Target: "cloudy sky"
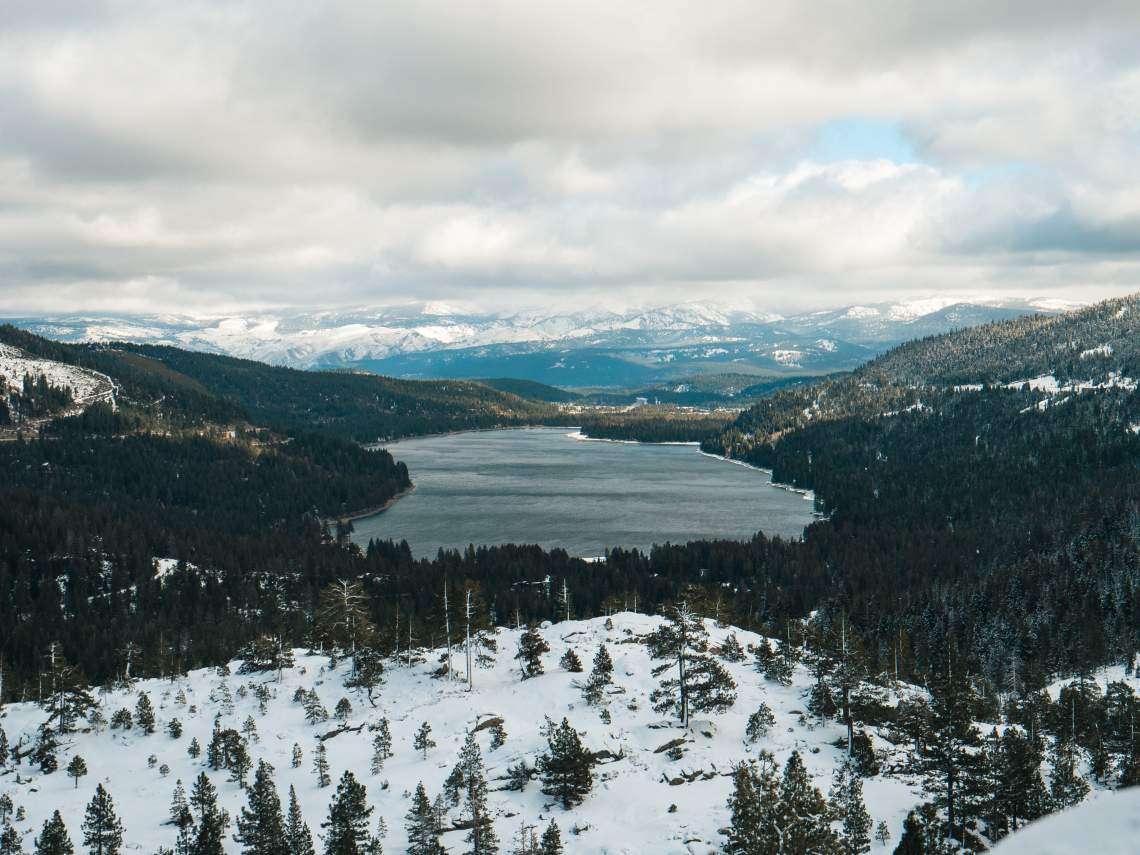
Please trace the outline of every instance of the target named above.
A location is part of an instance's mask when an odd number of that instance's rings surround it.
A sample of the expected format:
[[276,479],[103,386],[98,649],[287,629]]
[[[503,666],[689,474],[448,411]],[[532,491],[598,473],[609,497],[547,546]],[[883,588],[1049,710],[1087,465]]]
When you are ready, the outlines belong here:
[[0,15],[0,313],[67,310],[212,312],[253,306],[378,304],[413,299],[464,300],[490,306],[717,299],[782,310],[921,294],[987,292],[1086,299],[1140,289],[1140,3],[1057,0],[669,2],[431,2],[256,2],[193,0],[5,0]]

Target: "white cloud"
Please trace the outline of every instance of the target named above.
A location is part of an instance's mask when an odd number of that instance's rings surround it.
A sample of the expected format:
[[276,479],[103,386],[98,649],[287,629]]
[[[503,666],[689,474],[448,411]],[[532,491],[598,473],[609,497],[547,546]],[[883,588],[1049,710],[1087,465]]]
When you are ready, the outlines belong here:
[[[133,307],[149,309],[462,297],[493,302],[688,297],[697,289],[780,308],[933,290],[1104,293],[1140,287],[1140,192],[1133,175],[1140,138],[1140,8],[1133,2],[926,2],[719,3],[707,9],[680,2],[571,4],[498,0],[485,4],[324,2],[283,8],[263,2],[57,3],[10,0],[0,38],[0,310]],[[814,162],[809,153],[820,125],[854,116],[901,128],[920,161]]]

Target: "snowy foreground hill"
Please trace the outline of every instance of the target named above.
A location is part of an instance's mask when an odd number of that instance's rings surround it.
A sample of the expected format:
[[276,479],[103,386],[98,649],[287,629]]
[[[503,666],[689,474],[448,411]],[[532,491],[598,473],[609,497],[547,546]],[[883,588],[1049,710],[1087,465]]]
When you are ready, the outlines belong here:
[[[240,662],[231,663],[228,676],[208,668],[175,680],[147,680],[95,695],[107,720],[119,709],[135,710],[140,691],[148,694],[156,711],[156,730],[91,729],[61,737],[57,771],[47,776],[25,762],[0,774],[0,791],[25,810],[16,824],[29,851],[45,820],[58,808],[77,845],[85,807],[100,782],[112,796],[125,829],[125,851],[151,853],[174,844],[177,830],[168,823],[168,809],[177,779],[189,790],[196,776],[207,770],[231,818],[246,804],[246,793],[223,771],[209,771],[204,759],[218,713],[221,727],[239,730],[251,716],[258,734],[248,742],[253,765],[263,758],[274,766],[276,786],[284,801],[293,784],[308,824],[318,834],[341,773],[350,769],[366,787],[374,825],[381,816],[386,823],[385,852],[405,851],[405,821],[417,783],[422,781],[432,799],[440,792],[469,730],[492,717],[502,717],[507,740],[493,750],[491,728],[478,730],[498,836],[507,854],[522,824],[545,828],[553,817],[562,830],[565,851],[572,853],[709,853],[722,846],[733,765],[765,748],[782,764],[798,750],[816,785],[826,794],[842,751],[833,745],[844,733],[839,723],[820,724],[802,713],[811,675],[798,665],[790,687],[767,681],[746,662],[724,663],[737,683],[737,703],[726,713],[694,720],[687,730],[652,709],[648,694],[657,686],[646,647],[635,639],[660,625],[659,618],[624,612],[613,616],[610,630],[604,619],[564,622],[540,629],[551,650],[543,655],[544,674],[522,681],[515,657],[520,632],[498,631],[499,652],[492,668],[475,670],[473,692],[463,683],[431,677],[438,656],[417,664],[390,666],[372,705],[363,690],[344,688],[350,665],[297,651],[295,666],[281,673],[238,674]],[[581,805],[565,812],[532,781],[522,792],[503,790],[508,767],[525,760],[530,768],[548,745],[541,733],[546,716],[558,723],[566,716],[592,752],[609,752],[595,768],[595,784]],[[865,802],[876,825],[883,820],[892,833],[888,849],[876,841],[873,852],[894,849],[907,811],[921,801],[917,780],[874,777],[864,781]],[[614,663],[608,725],[582,698],[585,673],[569,673],[558,664],[568,647],[576,651],[587,672],[599,644],[606,644]],[[32,702],[7,705],[1,722],[11,744],[31,745],[46,713]],[[311,725],[295,695],[299,688],[315,691],[330,713],[344,697],[353,707],[344,724],[334,718]],[[393,753],[378,774],[371,773],[373,729],[383,717],[389,721]],[[776,722],[758,742],[745,741],[746,723],[762,701],[772,709]],[[344,728],[325,740],[332,786],[319,787],[312,765],[320,736]],[[763,641],[759,635],[706,623],[716,644],[734,631],[742,647]],[[425,756],[413,748],[414,735],[426,721],[436,744]],[[84,758],[89,773],[75,784],[65,771],[75,754]],[[441,838],[449,851],[466,851],[465,830],[453,830]],[[269,690],[263,713],[255,690],[260,684]],[[166,730],[175,717],[184,727],[175,739]],[[203,747],[197,760],[186,751],[193,738]],[[227,852],[240,852],[230,825]],[[295,743],[304,754],[299,766],[292,766]],[[443,825],[461,820],[461,808],[455,808]],[[670,753],[662,747],[681,738],[684,744]],[[873,735],[875,748],[886,751],[890,744]]]
[[1090,852],[1099,855],[1132,855],[1140,851],[1140,788],[1131,788],[1123,791],[1100,793],[1099,797],[1073,808],[1037,821],[1018,833],[1001,842],[993,851],[995,855],[1085,855]]

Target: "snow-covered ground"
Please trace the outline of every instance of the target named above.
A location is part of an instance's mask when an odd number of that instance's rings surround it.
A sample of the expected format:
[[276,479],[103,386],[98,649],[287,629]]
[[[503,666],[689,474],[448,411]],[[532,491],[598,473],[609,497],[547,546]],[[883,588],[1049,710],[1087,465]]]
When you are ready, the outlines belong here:
[[[441,789],[468,729],[484,716],[502,716],[507,734],[506,744],[491,752],[487,731],[480,734],[498,832],[505,853],[520,825],[558,821],[569,853],[708,853],[720,848],[734,763],[765,748],[782,763],[797,749],[825,794],[841,752],[833,745],[843,732],[837,723],[818,724],[802,714],[811,677],[801,666],[789,688],[767,681],[746,663],[725,663],[738,684],[738,701],[728,713],[696,720],[686,733],[670,718],[653,712],[647,695],[656,686],[646,648],[634,638],[657,627],[659,618],[624,612],[613,617],[613,629],[607,631],[604,619],[563,622],[541,630],[552,650],[543,657],[547,673],[521,682],[514,658],[519,632],[500,629],[498,658],[493,669],[476,671],[473,693],[464,684],[433,679],[434,657],[424,664],[390,667],[374,708],[362,691],[344,688],[347,662],[329,670],[327,657],[301,655],[279,684],[275,673],[246,675],[219,676],[215,670],[200,670],[176,681],[152,680],[98,695],[107,718],[120,707],[134,709],[139,690],[149,694],[156,708],[159,726],[153,735],[115,730],[71,734],[63,739],[58,771],[46,777],[26,764],[0,775],[0,788],[28,813],[18,826],[28,844],[54,809],[60,809],[74,840],[96,783],[103,783],[113,797],[126,829],[126,852],[148,853],[173,843],[176,831],[165,822],[176,778],[187,787],[206,765],[188,756],[186,747],[194,736],[205,751],[219,706],[209,698],[222,680],[234,695],[233,712],[222,716],[222,726],[239,729],[248,715],[254,718],[260,740],[249,746],[254,763],[263,758],[275,766],[277,789],[284,795],[293,783],[308,822],[316,834],[341,773],[348,768],[367,786],[369,801],[387,824],[386,852],[404,851],[404,818],[417,782],[422,780],[433,798]],[[522,792],[494,791],[509,766],[524,758],[530,766],[546,745],[540,734],[545,715],[559,722],[565,715],[594,752],[607,749],[621,758],[595,767],[595,787],[582,805],[568,813],[552,805],[535,781]],[[336,721],[311,726],[293,697],[298,686],[315,690],[330,712],[342,696],[351,700],[350,727],[389,718],[395,751],[378,776],[369,773],[372,734],[367,727],[330,738],[326,743],[334,787],[318,788],[311,764],[318,736],[336,728]],[[587,672],[599,642],[607,645],[615,665],[610,725],[601,722],[597,709],[586,706],[576,685],[587,675],[564,672],[557,663],[568,646],[576,650]],[[865,797],[872,818],[886,821],[892,833],[888,851],[897,843],[906,812],[921,800],[915,781],[878,777],[865,781]],[[9,704],[1,721],[11,743],[30,741],[46,714],[33,703]],[[768,736],[753,746],[743,742],[747,718],[763,700],[777,719]],[[225,808],[235,817],[245,802],[245,793],[222,772],[209,772]],[[426,720],[438,745],[424,760],[412,747],[413,732]],[[77,786],[63,771],[75,753],[84,757],[90,773]],[[239,688],[264,683],[274,693],[263,716],[252,691],[238,698]],[[656,749],[682,735],[687,739],[684,757],[675,761]],[[444,844],[462,852],[465,831],[445,833]],[[181,739],[172,739],[164,729],[173,716],[185,725]],[[300,768],[290,767],[294,742],[305,752]],[[758,643],[761,637],[736,629],[740,644]],[[715,642],[731,631],[708,624]],[[186,692],[186,706],[176,701],[179,688]],[[226,851],[236,853],[240,846],[230,841]],[[875,736],[878,749],[888,745]]]
[[1068,810],[1045,817],[1002,841],[993,851],[997,855],[1134,855],[1140,851],[1140,787],[1120,791],[1104,792]]

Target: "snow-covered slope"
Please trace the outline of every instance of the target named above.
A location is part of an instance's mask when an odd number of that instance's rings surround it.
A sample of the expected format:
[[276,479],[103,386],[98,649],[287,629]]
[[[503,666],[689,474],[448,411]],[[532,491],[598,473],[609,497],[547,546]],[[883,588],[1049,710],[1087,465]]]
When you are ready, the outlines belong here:
[[79,412],[97,401],[113,403],[115,391],[114,382],[107,376],[95,371],[51,360],[35,358],[12,346],[0,344],[0,392],[20,389],[25,376],[30,375],[35,378],[43,375],[51,386],[70,389],[74,402],[69,412]]
[[1097,792],[1088,800],[1073,808],[1044,818],[1005,839],[992,850],[996,855],[1097,855],[1134,855],[1140,851],[1140,787],[1119,791]]
[[[164,822],[176,778],[187,786],[206,766],[186,753],[191,737],[206,747],[219,706],[209,696],[224,681],[234,695],[233,712],[222,715],[221,726],[239,728],[248,715],[256,722],[259,740],[249,745],[252,758],[272,762],[281,794],[294,784],[307,820],[316,833],[335,788],[318,788],[311,764],[317,738],[338,726],[334,720],[311,727],[293,696],[298,687],[315,690],[330,711],[343,696],[353,704],[348,726],[365,725],[359,733],[344,732],[326,741],[333,782],[349,769],[367,786],[369,801],[387,824],[386,852],[403,852],[410,793],[422,779],[432,797],[440,791],[468,729],[487,716],[502,716],[507,734],[506,744],[492,752],[487,731],[480,733],[497,830],[505,853],[520,825],[559,821],[568,853],[704,853],[719,849],[733,764],[763,748],[772,751],[781,763],[796,749],[825,793],[841,752],[832,745],[842,735],[839,725],[814,723],[801,715],[810,675],[801,667],[790,688],[766,681],[745,663],[726,663],[738,685],[738,701],[728,713],[695,721],[687,733],[651,708],[647,694],[656,686],[646,648],[633,639],[657,626],[658,618],[623,612],[607,631],[604,619],[564,622],[541,630],[552,650],[543,657],[547,673],[521,682],[514,658],[519,632],[501,629],[496,666],[475,672],[475,690],[428,676],[435,663],[390,667],[374,708],[361,691],[344,688],[347,663],[330,670],[327,658],[301,655],[279,684],[275,674],[229,675],[203,669],[177,681],[151,680],[100,695],[106,717],[123,706],[133,711],[139,691],[147,691],[157,710],[158,730],[152,735],[114,730],[69,735],[59,756],[59,771],[45,777],[27,764],[0,776],[0,788],[28,811],[18,830],[30,835],[58,807],[74,837],[97,782],[112,794],[126,829],[127,851],[149,853],[174,841],[175,830]],[[529,766],[546,746],[540,734],[545,715],[559,722],[565,715],[594,752],[607,749],[621,759],[596,766],[595,786],[582,805],[568,813],[553,805],[534,781],[522,792],[497,791],[507,767],[525,758]],[[576,650],[587,670],[599,643],[606,643],[615,664],[610,724],[604,724],[575,685],[586,675],[566,673],[557,664],[568,646]],[[907,810],[921,800],[916,790],[899,778],[875,777],[865,782],[866,803],[874,821],[885,820],[896,843]],[[26,702],[7,706],[2,722],[11,742],[30,742],[45,713]],[[394,753],[378,776],[369,773],[372,735],[367,726],[385,716],[390,722]],[[743,741],[747,719],[762,700],[773,709],[777,721],[767,737],[752,746]],[[246,796],[223,772],[209,773],[225,808],[235,817]],[[412,748],[413,732],[426,720],[438,745],[425,759]],[[76,787],[63,771],[75,753],[84,758],[90,773]],[[238,698],[241,687],[265,683],[273,695],[263,716],[252,691]],[[684,757],[673,761],[659,748],[679,736],[686,739]],[[454,851],[463,851],[463,830],[444,834],[444,843]],[[164,726],[177,716],[186,728],[178,740],[167,735]],[[305,752],[301,767],[290,767],[294,742]],[[736,630],[741,645],[759,642],[758,635]],[[730,631],[708,624],[715,642]],[[236,853],[241,847],[230,841],[226,851]],[[188,703],[176,701],[181,688]]]

